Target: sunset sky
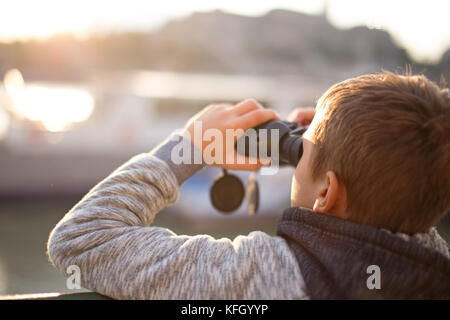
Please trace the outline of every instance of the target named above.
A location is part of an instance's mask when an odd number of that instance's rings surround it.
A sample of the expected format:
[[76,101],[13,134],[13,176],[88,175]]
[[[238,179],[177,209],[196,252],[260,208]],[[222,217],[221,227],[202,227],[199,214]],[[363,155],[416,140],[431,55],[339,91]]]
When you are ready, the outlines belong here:
[[372,28],[382,28],[388,30],[399,44],[405,47],[414,58],[424,61],[437,61],[450,46],[450,0],[409,1],[393,0],[368,0],[364,1],[348,0],[285,1],[281,0],[252,1],[232,0],[225,1],[203,0],[177,1],[172,0],[156,1],[121,0],[17,0],[11,1],[1,0],[0,23],[0,41],[11,41],[32,38],[44,38],[61,33],[73,33],[81,37],[100,32],[128,30],[150,30],[171,19],[185,16],[195,11],[205,11],[220,9],[234,13],[253,16],[263,14],[274,8],[285,8],[311,14],[321,14],[326,6],[328,16],[332,24],[340,28],[346,28],[357,25],[365,25]]

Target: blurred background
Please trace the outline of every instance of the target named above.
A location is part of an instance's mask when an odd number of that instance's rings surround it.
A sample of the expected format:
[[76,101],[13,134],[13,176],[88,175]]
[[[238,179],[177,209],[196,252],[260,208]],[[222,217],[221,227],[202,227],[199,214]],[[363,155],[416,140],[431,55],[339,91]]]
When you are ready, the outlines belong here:
[[[45,253],[49,231],[94,185],[135,154],[148,151],[175,129],[182,127],[188,118],[207,104],[215,102],[233,102],[252,97],[286,117],[296,107],[314,106],[321,94],[332,84],[350,77],[384,69],[399,72],[411,65],[413,73],[422,73],[443,86],[450,77],[450,1],[344,1],[188,1],[147,2],[134,0],[118,1],[50,0],[36,1],[16,0],[2,3],[0,14],[0,294],[43,292],[67,292],[66,281],[49,263]],[[246,203],[233,215],[223,216],[210,205],[209,188],[219,169],[207,168],[186,182],[182,188],[180,201],[157,216],[154,224],[170,228],[180,234],[208,233],[218,237],[233,237],[255,230],[262,230],[274,235],[282,209],[289,206],[290,179],[294,169],[284,168],[275,176],[259,176],[261,196],[260,210],[256,217],[248,217]],[[448,217],[438,225],[443,237],[450,241],[450,223]],[[248,172],[234,173],[247,182]]]

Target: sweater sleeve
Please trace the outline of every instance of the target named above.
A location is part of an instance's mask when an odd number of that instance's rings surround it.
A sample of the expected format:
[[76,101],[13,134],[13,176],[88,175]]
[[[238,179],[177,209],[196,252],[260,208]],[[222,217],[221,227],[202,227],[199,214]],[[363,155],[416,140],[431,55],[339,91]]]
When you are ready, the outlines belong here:
[[190,175],[201,169],[202,165],[181,164],[176,166],[167,158],[175,144],[171,138],[151,152],[135,156],[114,171],[89,191],[63,218],[51,232],[47,246],[48,256],[57,269],[65,275],[69,266],[77,265],[81,272],[81,286],[116,299],[306,299],[304,284],[298,265],[284,239],[258,231],[231,240],[226,238],[216,239],[208,235],[189,236],[176,234],[168,229],[151,225],[156,213],[177,200],[179,185]]

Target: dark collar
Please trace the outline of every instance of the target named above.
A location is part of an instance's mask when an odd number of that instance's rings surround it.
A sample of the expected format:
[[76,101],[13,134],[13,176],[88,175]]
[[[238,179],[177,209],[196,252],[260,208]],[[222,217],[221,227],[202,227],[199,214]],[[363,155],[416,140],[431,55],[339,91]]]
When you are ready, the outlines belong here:
[[[332,216],[316,213],[308,209],[293,207],[285,210],[278,226],[277,233],[285,239],[296,258],[305,281],[308,293],[312,298],[321,299],[397,298],[450,298],[450,259],[443,253],[385,230],[359,224]],[[374,289],[370,290],[367,286],[367,280],[373,274],[368,272],[368,267],[374,265],[380,268],[381,280],[381,289]]]

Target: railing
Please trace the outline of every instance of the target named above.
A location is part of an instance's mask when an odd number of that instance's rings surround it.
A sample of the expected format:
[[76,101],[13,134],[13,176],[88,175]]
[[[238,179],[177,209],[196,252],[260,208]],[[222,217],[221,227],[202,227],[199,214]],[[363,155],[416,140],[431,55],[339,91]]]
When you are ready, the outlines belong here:
[[80,293],[46,293],[28,294],[8,295],[4,296],[0,296],[0,300],[113,300],[106,296],[93,292],[82,292]]

